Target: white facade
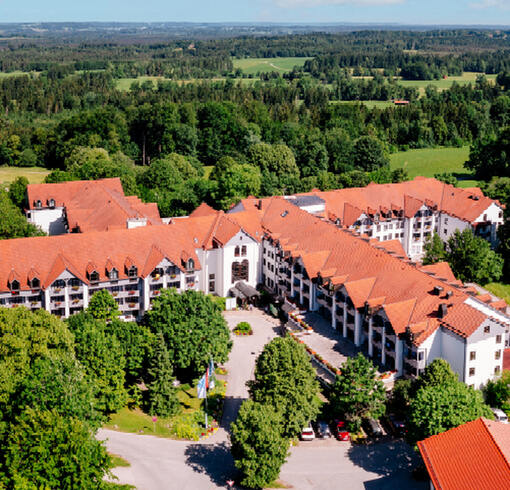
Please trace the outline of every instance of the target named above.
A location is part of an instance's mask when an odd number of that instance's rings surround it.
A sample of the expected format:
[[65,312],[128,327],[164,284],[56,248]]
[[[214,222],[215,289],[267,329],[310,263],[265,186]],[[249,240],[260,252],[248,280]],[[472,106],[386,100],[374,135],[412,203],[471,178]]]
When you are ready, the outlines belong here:
[[50,235],[55,235],[67,233],[67,226],[63,207],[57,207],[53,208],[31,209],[26,214],[28,222],[32,223],[41,229],[41,230]]

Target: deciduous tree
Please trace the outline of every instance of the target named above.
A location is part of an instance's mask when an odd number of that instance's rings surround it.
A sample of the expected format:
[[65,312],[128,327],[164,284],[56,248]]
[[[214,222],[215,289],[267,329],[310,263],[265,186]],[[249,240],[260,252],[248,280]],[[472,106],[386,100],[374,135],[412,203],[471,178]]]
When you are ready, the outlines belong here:
[[282,415],[271,406],[255,402],[251,400],[245,400],[241,406],[236,420],[231,427],[232,454],[235,461],[235,466],[243,473],[241,484],[249,488],[264,488],[277,479],[288,452],[289,446],[289,440],[282,435]]

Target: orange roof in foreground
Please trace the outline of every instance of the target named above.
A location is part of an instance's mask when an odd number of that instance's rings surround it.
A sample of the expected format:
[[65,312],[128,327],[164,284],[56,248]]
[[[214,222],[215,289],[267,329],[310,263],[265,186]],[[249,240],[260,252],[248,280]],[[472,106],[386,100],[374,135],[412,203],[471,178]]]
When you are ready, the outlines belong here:
[[49,199],[54,199],[56,207],[65,207],[69,230],[76,230],[81,232],[98,231],[127,228],[127,220],[147,218],[148,224],[162,224],[156,203],[143,203],[137,196],[125,196],[123,191],[121,182],[119,178],[111,178],[92,181],[76,181],[48,184],[35,184],[27,186],[28,199],[30,209],[35,209],[35,201],[41,201],[42,207],[46,207]]
[[418,442],[419,449],[428,471],[433,485],[436,489],[449,490],[505,490],[510,489],[510,425],[481,418]]

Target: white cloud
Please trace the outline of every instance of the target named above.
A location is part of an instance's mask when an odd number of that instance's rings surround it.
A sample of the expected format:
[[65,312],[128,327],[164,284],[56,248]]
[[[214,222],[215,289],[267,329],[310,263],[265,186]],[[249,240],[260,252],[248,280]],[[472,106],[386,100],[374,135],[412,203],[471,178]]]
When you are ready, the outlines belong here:
[[[281,7],[311,7],[327,5],[340,5],[363,6],[391,5],[403,3],[407,0],[276,0],[277,5]],[[487,1],[498,1],[496,0],[484,0]]]
[[480,1],[475,3],[471,3],[469,7],[476,9],[484,9],[493,8],[510,9],[510,0],[482,0]]

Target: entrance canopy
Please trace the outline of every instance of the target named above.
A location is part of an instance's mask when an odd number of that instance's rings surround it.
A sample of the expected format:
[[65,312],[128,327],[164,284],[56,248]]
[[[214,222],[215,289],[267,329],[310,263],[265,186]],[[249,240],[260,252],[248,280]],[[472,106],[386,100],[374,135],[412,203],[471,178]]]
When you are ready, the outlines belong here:
[[260,293],[253,287],[249,285],[242,281],[240,281],[235,284],[235,286],[229,290],[229,294],[234,297],[238,298],[242,302],[246,301],[255,302],[260,298]]

